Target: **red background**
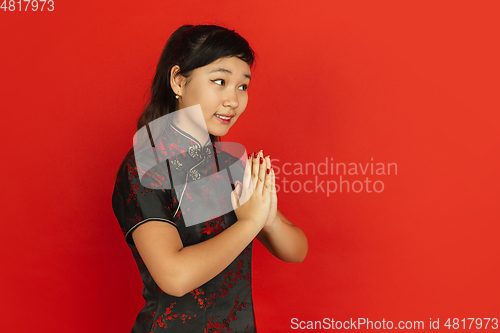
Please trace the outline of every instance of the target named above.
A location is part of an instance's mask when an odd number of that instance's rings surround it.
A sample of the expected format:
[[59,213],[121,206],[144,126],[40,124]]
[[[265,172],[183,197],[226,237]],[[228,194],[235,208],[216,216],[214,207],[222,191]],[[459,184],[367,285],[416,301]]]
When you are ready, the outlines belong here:
[[[382,193],[296,193],[279,191],[279,209],[308,235],[309,253],[303,264],[287,264],[275,259],[256,240],[254,250],[254,302],[259,332],[290,332],[290,319],[308,320],[366,318],[373,320],[418,320],[441,319],[441,329],[447,317],[500,317],[499,174],[500,169],[498,123],[500,77],[499,8],[496,1],[469,2],[289,1],[256,2],[196,1],[55,1],[55,12],[0,12],[1,51],[0,60],[0,93],[2,113],[2,211],[0,296],[0,331],[5,332],[129,332],[142,303],[140,276],[110,206],[115,170],[132,143],[136,120],[144,105],[157,61],[168,36],[182,24],[218,23],[234,29],[247,39],[258,55],[252,74],[249,106],[225,140],[243,143],[249,152],[261,150],[284,163],[323,163],[326,158],[347,163],[381,162],[398,164],[398,175],[372,177],[386,184]],[[314,175],[291,176],[288,180],[314,181]],[[325,175],[322,180],[339,178]]]

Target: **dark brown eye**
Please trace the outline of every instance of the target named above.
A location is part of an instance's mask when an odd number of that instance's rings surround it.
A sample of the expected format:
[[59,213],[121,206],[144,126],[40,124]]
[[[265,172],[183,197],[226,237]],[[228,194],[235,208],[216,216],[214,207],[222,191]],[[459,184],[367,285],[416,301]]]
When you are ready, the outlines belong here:
[[[213,82],[220,81],[224,82],[224,80],[222,79],[218,79],[216,80],[210,80]],[[222,85],[224,84],[219,84]]]

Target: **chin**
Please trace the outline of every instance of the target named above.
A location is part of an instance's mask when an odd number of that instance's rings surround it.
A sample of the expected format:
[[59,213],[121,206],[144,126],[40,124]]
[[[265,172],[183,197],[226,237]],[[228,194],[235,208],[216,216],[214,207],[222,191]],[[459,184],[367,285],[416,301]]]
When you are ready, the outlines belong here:
[[230,130],[220,130],[218,131],[211,131],[210,134],[212,134],[212,135],[221,137],[225,136],[228,132]]
[[208,132],[212,135],[222,137],[226,135],[230,130],[234,124],[233,122],[232,124],[226,125],[215,124],[211,124],[208,126],[207,127]]

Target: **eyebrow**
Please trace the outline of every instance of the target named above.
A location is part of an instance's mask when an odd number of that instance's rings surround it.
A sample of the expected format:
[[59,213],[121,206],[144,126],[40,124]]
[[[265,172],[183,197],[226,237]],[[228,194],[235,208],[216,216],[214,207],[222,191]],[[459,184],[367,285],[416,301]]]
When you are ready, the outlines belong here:
[[[209,72],[209,73],[220,72],[231,74],[233,73],[229,70],[223,67],[219,67],[217,68],[216,68]],[[251,79],[251,75],[249,74],[244,74],[244,75],[246,78]]]

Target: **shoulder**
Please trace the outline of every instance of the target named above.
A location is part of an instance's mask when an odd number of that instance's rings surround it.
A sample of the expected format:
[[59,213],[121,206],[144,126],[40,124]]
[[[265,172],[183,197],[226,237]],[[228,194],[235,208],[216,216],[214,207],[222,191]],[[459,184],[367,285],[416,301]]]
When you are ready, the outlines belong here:
[[124,157],[117,171],[116,183],[123,182],[136,185],[150,189],[163,189],[163,184],[168,178],[168,172],[165,164],[163,168],[161,164],[157,164],[155,159],[148,153],[144,154],[140,153],[136,155],[132,149]]
[[[128,198],[133,197],[140,195],[143,196],[152,190],[151,186],[143,185],[148,180],[143,171],[142,173],[136,162],[136,157],[132,149],[124,157],[117,171],[114,186],[114,193],[113,197],[117,198],[121,196]],[[126,202],[130,201],[129,198]]]
[[115,190],[121,185],[125,185],[131,183],[129,182],[134,182],[135,179],[138,179],[138,175],[136,162],[135,157],[133,150],[129,150],[122,160],[116,172],[115,181]]
[[[127,153],[123,159],[117,171],[114,184],[113,195],[113,200],[116,205],[126,203],[127,206],[132,201],[138,204],[140,200],[150,201],[160,199],[162,202],[171,199],[171,189],[167,168],[158,164],[144,163],[144,160],[138,161],[137,157],[132,150]],[[165,196],[165,194],[170,194],[170,196]]]

